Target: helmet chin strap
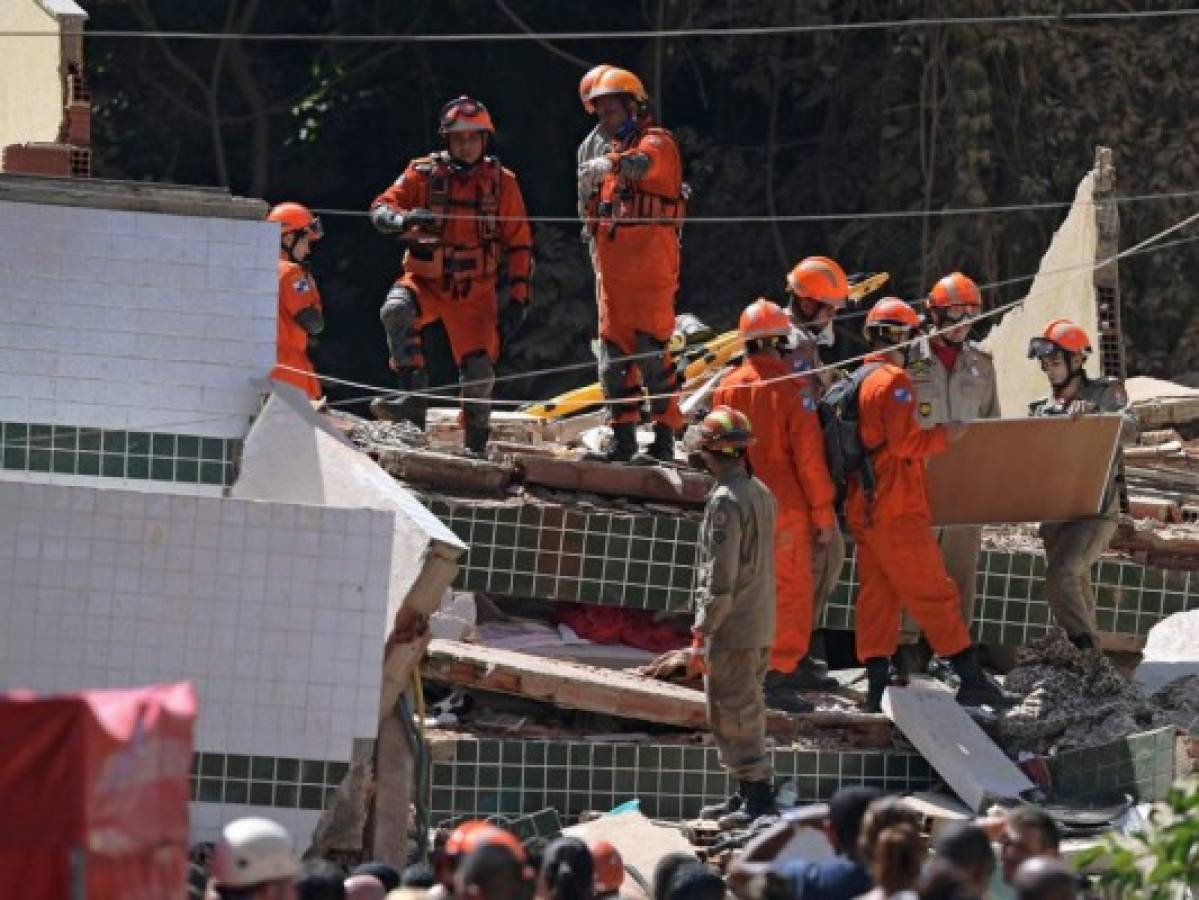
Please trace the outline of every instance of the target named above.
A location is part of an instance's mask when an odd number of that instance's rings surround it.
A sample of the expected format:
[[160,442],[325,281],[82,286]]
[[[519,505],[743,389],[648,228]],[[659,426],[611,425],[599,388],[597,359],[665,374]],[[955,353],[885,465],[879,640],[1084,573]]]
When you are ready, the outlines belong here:
[[309,267],[308,260],[297,259],[294,254],[295,247],[300,238],[299,233],[292,231],[282,236],[281,243],[281,247],[290,261],[306,269]]
[[1059,383],[1051,381],[1055,397],[1059,397],[1075,380],[1083,380],[1085,377],[1085,371],[1082,367],[1076,369],[1072,369],[1067,377]]

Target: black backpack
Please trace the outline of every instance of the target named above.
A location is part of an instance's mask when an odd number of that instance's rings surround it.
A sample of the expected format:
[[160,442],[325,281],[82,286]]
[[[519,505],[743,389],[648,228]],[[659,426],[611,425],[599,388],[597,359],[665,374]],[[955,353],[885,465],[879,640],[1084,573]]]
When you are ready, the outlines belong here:
[[874,498],[875,476],[870,453],[878,448],[867,448],[862,442],[859,427],[859,396],[862,383],[873,372],[879,368],[880,363],[871,363],[862,366],[849,377],[838,381],[827,389],[818,402],[817,411],[822,429],[826,462],[830,477],[837,491],[837,505],[840,510],[845,498],[847,483],[851,477],[859,477],[868,502]]

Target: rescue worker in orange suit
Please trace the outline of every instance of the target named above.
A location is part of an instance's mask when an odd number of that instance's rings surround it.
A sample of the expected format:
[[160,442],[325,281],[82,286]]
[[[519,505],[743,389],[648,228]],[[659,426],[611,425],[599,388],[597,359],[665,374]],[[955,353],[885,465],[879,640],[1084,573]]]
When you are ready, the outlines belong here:
[[629,71],[613,67],[600,74],[586,99],[594,104],[602,131],[611,143],[611,150],[578,166],[578,194],[590,197],[587,224],[594,238],[599,289],[599,381],[609,408],[614,440],[609,450],[597,458],[615,462],[629,462],[637,452],[636,429],[640,416],[642,385],[648,391],[655,438],[644,461],[673,461],[675,435],[684,425],[678,405],[678,377],[667,350],[674,326],[680,259],[679,235],[684,211],[681,158],[672,134],[655,124],[647,108],[648,97],[639,79]]
[[[922,428],[931,428],[945,421],[998,418],[1000,414],[997,377],[991,355],[968,338],[973,319],[982,312],[982,296],[974,281],[960,272],[954,272],[938,280],[928,295],[927,306],[934,332],[911,347],[907,369],[915,389],[917,420]],[[981,528],[977,526],[960,526],[934,530],[948,574],[957,585],[963,618],[968,629],[973,622],[977,571],[981,542]],[[927,649],[919,643],[919,629],[908,614],[902,617],[899,664],[901,673],[924,671],[929,661]]]
[[[391,289],[380,313],[389,345],[391,368],[396,372],[402,393],[396,398],[378,398],[370,407],[377,418],[409,421],[423,429],[425,425],[428,384],[420,330],[440,320],[445,326],[454,360],[460,370],[465,446],[474,453],[483,453],[489,436],[490,400],[502,340],[511,341],[525,321],[530,301],[530,279],[533,266],[531,233],[521,192],[514,174],[484,152],[496,129],[484,104],[465,96],[447,103],[439,115],[439,128],[448,148],[411,161],[396,183],[374,199],[370,213],[372,224],[382,233],[399,235],[407,244],[403,262],[404,272]],[[496,286],[501,262],[506,262],[510,301],[499,318]]]
[[755,442],[747,451],[753,473],[770,489],[779,505],[774,538],[776,624],[764,686],[766,705],[791,712],[811,712],[815,707],[796,693],[802,686],[792,682],[801,661],[808,655],[812,626],[812,544],[828,543],[837,527],[834,509],[835,492],[825,461],[822,432],[814,401],[802,393],[798,379],[789,378],[790,370],[779,351],[786,345],[793,326],[786,312],[775,303],[761,298],[748,305],[739,318],[739,332],[747,354],[743,363],[723,378],[712,399],[713,404],[739,410],[755,425]]
[[[1045,595],[1056,622],[1078,648],[1088,650],[1098,650],[1098,633],[1095,615],[1095,594],[1089,573],[1116,533],[1119,511],[1118,460],[1113,463],[1099,515],[1068,522],[1045,522],[1039,528],[1046,555]],[[1128,411],[1128,397],[1119,379],[1108,377],[1093,379],[1085,374],[1085,363],[1093,348],[1085,330],[1069,320],[1057,319],[1048,324],[1041,335],[1030,340],[1028,358],[1038,360],[1051,386],[1051,395],[1029,405],[1031,416],[1073,416],[1104,413],[1122,413],[1120,444],[1125,445],[1136,442],[1138,431],[1137,419]]]
[[699,451],[703,463],[716,482],[707,499],[701,531],[701,554],[687,675],[704,675],[708,720],[722,765],[737,782],[737,793],[700,810],[700,818],[717,820],[722,829],[746,828],[760,816],[778,813],[774,802],[772,761],[765,743],[766,706],[761,685],[767,670],[775,624],[774,537],[778,504],[765,484],[750,473],[745,452],[755,441],[752,422],[738,410],[717,405],[699,425]]
[[[842,267],[828,256],[812,256],[801,259],[786,276],[787,310],[796,328],[790,346],[783,354],[784,361],[794,373],[822,369],[821,348],[830,348],[834,342],[833,320],[848,302],[849,281]],[[812,614],[813,630],[810,650],[791,677],[791,684],[801,689],[828,689],[836,686],[836,680],[829,676],[823,631],[820,626],[829,597],[837,585],[845,560],[845,543],[838,524],[834,521],[827,542],[812,542]],[[805,396],[816,402],[838,376],[831,368],[799,382]]]
[[1010,698],[982,671],[961,613],[957,588],[947,573],[933,533],[924,475],[925,461],[962,437],[967,426],[952,421],[924,430],[916,421],[913,383],[904,369],[912,339],[918,335],[922,320],[908,304],[896,298],[883,298],[868,312],[864,333],[872,351],[866,358],[858,398],[858,427],[861,443],[870,453],[874,475],[873,495],[868,495],[859,472],[849,477],[845,516],[856,543],[859,590],[856,605],[856,651],[868,675],[867,711],[877,712],[890,678],[890,659],[897,649],[901,610],[908,610],[927,636],[934,652],[948,661],[961,681],[956,700],[965,706],[989,705],[999,707],[1011,704]]
[[272,207],[266,220],[281,223],[280,255],[278,262],[279,290],[279,306],[277,324],[277,363],[269,377],[299,387],[312,401],[322,397],[321,387],[309,355],[309,347],[324,328],[321,299],[309,267],[313,244],[323,236],[321,222],[308,208],[296,202],[285,202]]

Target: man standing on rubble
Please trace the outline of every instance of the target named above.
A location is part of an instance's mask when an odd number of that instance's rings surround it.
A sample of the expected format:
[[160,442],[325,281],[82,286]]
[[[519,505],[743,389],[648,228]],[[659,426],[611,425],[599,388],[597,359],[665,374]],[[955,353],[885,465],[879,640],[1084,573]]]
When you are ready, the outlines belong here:
[[322,397],[322,390],[309,355],[309,346],[325,328],[320,296],[309,268],[313,244],[324,235],[319,219],[306,207],[296,202],[285,202],[272,207],[266,220],[279,223],[281,228],[280,254],[278,262],[279,298],[277,325],[277,363],[269,378],[290,383],[304,391],[311,401]]
[[765,744],[766,708],[762,691],[775,625],[774,533],[777,507],[768,487],[749,473],[746,453],[755,440],[750,420],[740,411],[720,405],[705,417],[699,429],[701,455],[705,466],[717,480],[707,500],[701,533],[702,557],[688,673],[693,676],[704,673],[709,723],[723,763],[737,783],[737,792],[723,802],[701,809],[702,818],[719,818],[721,828],[742,828],[761,816],[775,812],[772,785],[773,772]]
[[[813,256],[802,259],[786,276],[787,311],[796,329],[789,348],[782,357],[792,372],[819,370],[824,366],[819,350],[823,347],[831,347],[835,339],[833,325],[836,315],[846,307],[849,291],[849,281],[842,267],[828,256]],[[845,560],[845,543],[838,524],[834,519],[827,541],[812,541],[812,616],[813,630],[809,650],[791,676],[790,683],[801,689],[826,689],[836,686],[836,681],[829,676],[821,624],[827,602],[839,579]],[[836,378],[835,372],[819,371],[812,377],[798,381],[805,396],[815,403]]]
[[907,609],[926,634],[935,652],[950,663],[961,682],[956,699],[963,705],[1007,706],[1010,700],[982,671],[961,613],[956,586],[947,574],[931,528],[931,513],[924,480],[924,461],[964,435],[967,426],[955,420],[923,430],[916,421],[913,385],[905,370],[910,344],[922,325],[920,317],[902,300],[893,297],[881,299],[868,313],[864,334],[872,351],[864,360],[858,396],[858,428],[861,444],[869,453],[873,482],[861,473],[849,476],[846,515],[856,546],[859,589],[856,605],[856,650],[868,673],[867,711],[877,712],[890,678],[890,657],[897,651],[900,611]]
[[[958,271],[939,279],[928,295],[927,306],[933,333],[912,345],[906,368],[915,389],[917,423],[927,430],[947,421],[999,418],[998,385],[992,356],[968,338],[974,320],[982,311],[981,293],[973,280]],[[968,629],[972,625],[975,603],[977,567],[981,543],[981,526],[964,526],[934,529],[946,570],[958,589],[962,617]],[[926,669],[928,654],[918,643],[920,631],[909,613],[902,617],[900,655],[901,676]]]
[[[1070,522],[1040,524],[1039,530],[1046,554],[1045,593],[1057,624],[1064,629],[1071,642],[1081,649],[1098,649],[1098,634],[1095,616],[1095,595],[1090,576],[1092,566],[1108,546],[1117,529],[1119,510],[1119,490],[1117,482],[1120,459],[1116,454],[1099,515]],[[1138,424],[1128,409],[1128,399],[1122,384],[1114,377],[1088,378],[1084,366],[1093,349],[1087,333],[1079,326],[1064,318],[1051,321],[1039,336],[1029,340],[1028,358],[1038,360],[1052,390],[1050,395],[1030,405],[1030,416],[1079,416],[1102,413],[1120,413],[1124,417],[1119,440],[1122,446],[1136,441]]]
[[776,626],[764,685],[766,705],[791,712],[811,712],[815,707],[796,693],[806,684],[796,683],[800,662],[807,656],[812,632],[812,545],[830,542],[837,525],[834,510],[835,493],[825,461],[822,433],[814,402],[802,394],[798,380],[787,377],[791,371],[781,357],[793,327],[785,310],[768,300],[758,299],[744,309],[739,320],[739,333],[745,348],[745,361],[724,378],[713,396],[713,404],[739,410],[756,424],[754,445],[747,452],[752,471],[772,492],[779,506],[774,537],[774,554]]
[[636,429],[640,416],[642,386],[651,394],[650,410],[654,426],[654,442],[645,461],[673,461],[675,436],[684,424],[678,405],[678,378],[667,347],[673,332],[680,260],[679,238],[684,212],[681,159],[673,135],[653,122],[644,85],[632,72],[611,66],[597,77],[585,101],[594,104],[601,130],[611,143],[611,150],[579,165],[578,193],[589,198],[586,223],[594,241],[599,303],[599,381],[609,408],[614,440],[608,451],[597,458],[612,462],[629,462],[637,452]]
[[[484,151],[496,131],[488,110],[478,101],[464,95],[446,104],[439,115],[439,129],[448,149],[411,161],[399,179],[372,202],[371,222],[382,233],[398,235],[408,245],[403,259],[404,273],[390,291],[380,313],[390,350],[390,364],[404,393],[393,399],[380,398],[370,405],[376,418],[408,421],[424,429],[428,386],[420,330],[440,320],[445,325],[454,361],[461,371],[465,447],[473,453],[483,453],[489,436],[490,402],[501,342],[511,341],[528,315],[533,260],[531,231],[516,176]],[[499,318],[496,285],[502,255],[507,267],[509,303]]]

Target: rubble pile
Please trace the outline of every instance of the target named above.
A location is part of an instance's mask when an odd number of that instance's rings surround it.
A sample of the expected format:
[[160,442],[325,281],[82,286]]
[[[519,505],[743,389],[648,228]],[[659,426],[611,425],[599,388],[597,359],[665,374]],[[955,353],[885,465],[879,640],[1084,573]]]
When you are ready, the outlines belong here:
[[1039,641],[1017,651],[1018,664],[1005,679],[1005,688],[1024,697],[1021,703],[998,718],[996,737],[1001,746],[1011,754],[1024,751],[1046,754],[1102,744],[1165,723],[1160,710],[1148,700],[1136,685],[1124,679],[1101,652],[1077,649],[1060,629],[1054,629]]
[[1173,681],[1152,695],[1152,703],[1157,707],[1166,723],[1175,725],[1192,735],[1199,735],[1199,672]]
[[392,447],[404,449],[419,448],[426,448],[430,446],[430,439],[425,432],[410,422],[395,422],[360,419],[355,418],[348,434],[349,439],[357,446],[364,450],[382,447]]

